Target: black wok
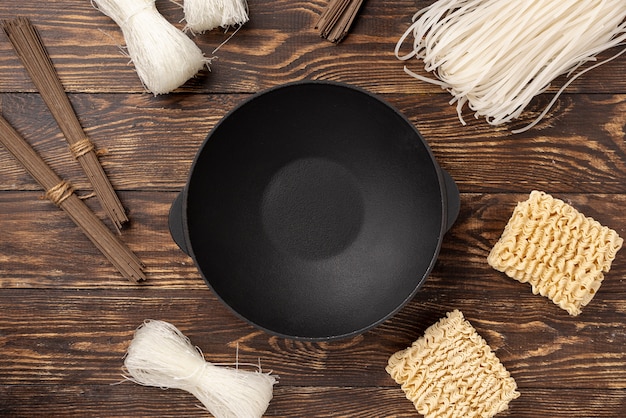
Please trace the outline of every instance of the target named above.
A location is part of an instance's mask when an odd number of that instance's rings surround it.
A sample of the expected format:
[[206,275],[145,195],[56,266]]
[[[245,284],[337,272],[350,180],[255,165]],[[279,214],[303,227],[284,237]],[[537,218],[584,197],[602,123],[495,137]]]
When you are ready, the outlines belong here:
[[394,314],[415,295],[435,264],[444,234],[455,221],[459,208],[459,192],[453,180],[436,162],[427,144],[412,123],[385,102],[358,88],[331,82],[308,81],[284,85],[253,96],[225,116],[209,134],[194,160],[187,184],[172,206],[170,213],[170,230],[179,247],[192,257],[207,284],[223,302],[238,315],[258,327],[276,335],[293,339],[328,340],[359,334],[379,324]]

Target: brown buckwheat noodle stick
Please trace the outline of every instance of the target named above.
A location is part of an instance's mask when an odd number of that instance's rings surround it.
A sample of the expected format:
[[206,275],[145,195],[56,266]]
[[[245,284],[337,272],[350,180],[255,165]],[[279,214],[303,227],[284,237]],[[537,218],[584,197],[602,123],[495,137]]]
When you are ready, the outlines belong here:
[[8,122],[0,115],[0,142],[24,167],[32,176],[46,191],[46,197],[66,212],[75,223],[82,229],[85,234],[119,271],[125,277],[134,283],[146,279],[143,271],[143,264],[127,246],[118,239],[86,205],[83,201],[74,194],[72,186],[67,182],[62,180]]
[[316,24],[315,28],[319,30],[320,36],[334,43],[340,42],[347,34],[364,0],[330,0],[330,2],[325,10],[324,10]]
[[52,62],[35,28],[28,18],[19,17],[14,19],[3,21],[3,28],[41,96],[56,120],[70,146],[70,150],[82,167],[93,186],[94,192],[99,199],[104,209],[113,222],[118,231],[124,223],[128,221],[124,208],[115,192],[98,160],[94,146],[86,136],[59,79]]

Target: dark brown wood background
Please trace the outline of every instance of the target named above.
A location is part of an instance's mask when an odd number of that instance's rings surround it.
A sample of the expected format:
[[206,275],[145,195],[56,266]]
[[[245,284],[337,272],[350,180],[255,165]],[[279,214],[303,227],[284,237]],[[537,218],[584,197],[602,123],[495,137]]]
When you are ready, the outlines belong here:
[[[0,19],[26,15],[37,26],[85,130],[98,147],[109,151],[101,160],[132,221],[121,237],[147,265],[148,282],[136,286],[124,280],[63,213],[42,197],[41,189],[4,149],[0,147],[0,416],[207,416],[192,396],[177,390],[163,391],[120,381],[123,356],[135,328],[147,317],[173,322],[201,348],[210,362],[233,363],[237,346],[240,361],[257,362],[281,377],[266,416],[304,417],[325,416],[416,416],[413,406],[383,369],[389,356],[418,338],[428,326],[452,309],[459,308],[491,346],[518,383],[521,396],[502,417],[626,417],[626,253],[619,253],[598,294],[578,318],[572,317],[545,298],[532,295],[529,288],[489,268],[485,258],[502,231],[516,203],[538,188],[562,199],[626,237],[626,55],[574,81],[540,126],[526,133],[512,136],[510,126],[492,127],[466,113],[467,126],[461,126],[446,92],[408,77],[392,51],[416,10],[431,1],[397,0],[367,0],[350,35],[339,46],[320,39],[312,26],[328,1],[249,0],[251,21],[217,53],[210,72],[204,72],[173,94],[156,97],[146,93],[120,47],[125,43],[118,27],[86,0],[0,1]],[[440,164],[454,177],[460,188],[462,205],[459,219],[446,237],[438,263],[420,293],[394,317],[368,333],[348,340],[325,343],[298,342],[270,336],[234,317],[207,288],[192,262],[171,240],[166,223],[170,204],[184,185],[192,159],[207,133],[227,112],[252,93],[287,82],[305,79],[335,80],[357,85],[379,95],[404,112],[428,140]],[[0,111],[64,178],[71,180],[85,194],[91,190],[79,166],[71,159],[59,130],[3,33],[0,37]],[[194,38],[207,55],[229,35],[217,30]],[[516,126],[533,119],[564,79],[558,79],[551,91],[537,98]],[[158,9],[172,22],[179,22],[183,11],[170,1],[157,0]],[[87,202],[104,219],[95,200]]]

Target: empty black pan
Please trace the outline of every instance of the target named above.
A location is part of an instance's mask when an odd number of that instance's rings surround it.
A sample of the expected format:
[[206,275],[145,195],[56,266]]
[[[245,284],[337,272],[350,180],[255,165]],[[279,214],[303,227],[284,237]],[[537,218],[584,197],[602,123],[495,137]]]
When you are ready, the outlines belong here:
[[258,327],[276,335],[293,339],[326,340],[356,335],[377,325],[398,311],[418,290],[433,267],[444,235],[456,218],[459,208],[459,192],[453,180],[436,162],[428,146],[411,122],[391,106],[363,90],[339,83],[307,81],[284,85],[253,96],[234,109],[215,126],[201,147],[193,163],[187,184],[172,206],[170,214],[170,230],[179,247],[192,257],[208,285],[222,301],[241,317]]

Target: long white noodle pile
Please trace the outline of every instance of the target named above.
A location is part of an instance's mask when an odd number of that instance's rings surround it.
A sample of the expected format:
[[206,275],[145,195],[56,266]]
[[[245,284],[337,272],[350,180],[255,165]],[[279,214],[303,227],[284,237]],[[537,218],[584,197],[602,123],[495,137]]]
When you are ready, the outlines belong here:
[[129,379],[139,384],[164,388],[182,389],[194,395],[212,415],[218,418],[248,418],[261,417],[265,412],[273,395],[273,386],[277,381],[275,377],[267,373],[222,367],[206,362],[201,352],[191,344],[189,339],[173,325],[165,321],[147,320],[137,329],[128,349],[124,364]]
[[184,33],[166,20],[156,9],[155,0],[92,0],[95,6],[103,13],[113,19],[122,30],[130,57],[134,64],[139,77],[146,88],[155,95],[168,93],[179,87],[196,74],[209,62],[197,45]]
[[241,26],[249,20],[248,13],[248,6],[246,0],[185,0],[183,6],[186,23],[186,29],[190,29],[193,32],[204,32],[214,29],[218,27],[227,28],[234,26]]
[[[417,79],[439,85],[454,96],[450,104],[456,103],[459,118],[463,124],[462,109],[466,103],[477,118],[484,116],[491,125],[499,125],[517,118],[533,98],[546,90],[554,79],[563,74],[570,75],[586,62],[595,61],[598,53],[623,43],[626,39],[626,0],[438,0],[434,4],[419,11],[413,17],[413,23],[396,44],[395,53],[399,60],[408,60],[414,57],[423,61],[425,70],[434,74],[435,79],[422,76],[405,67],[406,72]],[[400,50],[410,34],[414,37],[412,50],[406,55],[401,55]],[[519,131],[528,129],[539,121],[549,110],[555,99],[534,123]],[[571,81],[593,67],[578,73],[557,93],[557,97]]]

